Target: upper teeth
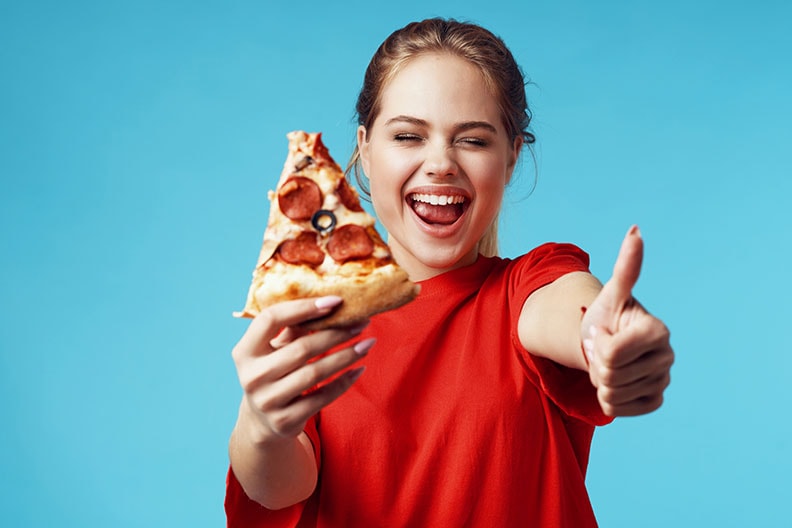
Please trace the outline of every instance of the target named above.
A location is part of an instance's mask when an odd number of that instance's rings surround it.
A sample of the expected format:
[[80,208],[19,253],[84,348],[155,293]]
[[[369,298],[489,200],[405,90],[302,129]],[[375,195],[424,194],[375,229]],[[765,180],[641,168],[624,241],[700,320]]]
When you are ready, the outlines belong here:
[[462,196],[456,195],[452,196],[427,194],[413,194],[411,198],[415,201],[419,201],[433,205],[445,205],[463,203],[466,199]]

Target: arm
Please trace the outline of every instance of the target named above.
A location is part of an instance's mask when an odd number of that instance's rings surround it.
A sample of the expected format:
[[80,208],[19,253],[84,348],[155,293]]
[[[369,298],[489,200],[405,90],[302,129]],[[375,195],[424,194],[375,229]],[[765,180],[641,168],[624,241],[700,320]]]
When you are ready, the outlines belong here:
[[285,302],[266,309],[254,319],[232,353],[243,392],[238,418],[229,443],[229,454],[234,474],[248,497],[270,509],[280,509],[297,503],[307,498],[315,489],[318,473],[312,445],[304,430],[308,419],[346,391],[361,373],[360,368],[335,376],[364,356],[374,342],[366,340],[328,355],[324,352],[359,334],[363,328],[333,329],[308,333],[296,327],[298,323],[327,314],[342,301],[337,297],[320,298]]
[[588,273],[571,273],[534,292],[524,304],[518,323],[518,332],[522,345],[532,353],[567,366],[587,371],[597,393],[598,400],[605,414],[612,416],[632,416],[655,411],[663,403],[663,392],[670,382],[670,369],[674,360],[669,331],[661,321],[647,312],[631,293],[639,275],[643,254],[643,241],[637,227],[632,227],[626,236],[615,264],[612,278],[603,286]]
[[292,505],[305,499],[312,493],[316,485],[318,475],[316,463],[311,442],[303,431],[293,438],[264,440],[255,433],[255,419],[243,398],[236,424],[229,443],[229,455],[234,474],[249,497],[270,509],[278,509]]
[[566,366],[588,371],[588,365],[581,350],[580,327],[583,307],[588,307],[594,300],[602,288],[601,284],[593,275],[583,272],[572,272],[539,289],[529,296],[522,308],[518,324],[518,334],[523,347],[535,355],[549,359]]

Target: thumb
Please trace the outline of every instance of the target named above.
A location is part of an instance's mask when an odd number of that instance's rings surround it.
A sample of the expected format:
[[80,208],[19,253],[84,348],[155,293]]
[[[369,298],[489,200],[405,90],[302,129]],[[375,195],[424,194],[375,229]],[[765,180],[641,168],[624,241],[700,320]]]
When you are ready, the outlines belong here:
[[605,285],[602,292],[609,300],[610,306],[623,306],[632,298],[632,291],[639,277],[643,258],[643,240],[638,226],[633,225],[625,236],[615,263],[612,277]]

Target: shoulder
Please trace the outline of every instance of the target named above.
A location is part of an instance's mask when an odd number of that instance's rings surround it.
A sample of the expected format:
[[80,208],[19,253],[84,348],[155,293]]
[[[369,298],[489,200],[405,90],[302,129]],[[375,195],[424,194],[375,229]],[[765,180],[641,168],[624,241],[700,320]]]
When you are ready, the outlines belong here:
[[582,266],[588,267],[590,263],[590,259],[588,253],[575,244],[568,243],[548,242],[535,248],[516,259],[525,265],[540,265],[544,267],[551,266],[572,266],[578,268]]
[[590,263],[589,254],[576,245],[567,243],[548,242],[537,247],[521,256],[512,260],[506,259],[508,282],[528,288],[530,292],[553,281],[558,278],[569,273],[579,271],[588,272]]

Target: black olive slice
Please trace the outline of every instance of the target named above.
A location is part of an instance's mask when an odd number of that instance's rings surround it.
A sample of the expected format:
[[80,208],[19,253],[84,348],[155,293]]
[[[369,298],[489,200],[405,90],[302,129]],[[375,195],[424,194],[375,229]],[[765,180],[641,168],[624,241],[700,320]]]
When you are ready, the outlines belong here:
[[313,163],[313,158],[310,156],[305,156],[299,161],[295,164],[295,170],[299,172],[305,168]]
[[319,209],[313,216],[311,221],[312,225],[320,234],[325,235],[333,231],[337,222],[336,217],[332,211]]

